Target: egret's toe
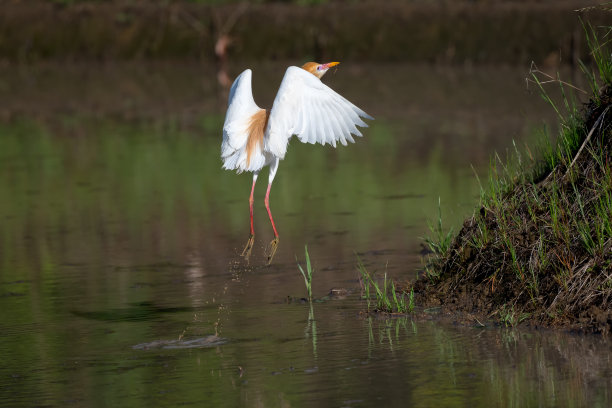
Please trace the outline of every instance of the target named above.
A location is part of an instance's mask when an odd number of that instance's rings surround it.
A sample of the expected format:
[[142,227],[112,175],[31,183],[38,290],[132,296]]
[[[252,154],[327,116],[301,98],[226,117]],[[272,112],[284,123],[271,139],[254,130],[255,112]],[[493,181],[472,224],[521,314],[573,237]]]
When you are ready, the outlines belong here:
[[250,235],[249,239],[243,250],[241,254],[242,258],[243,256],[248,263],[249,259],[254,243],[254,235]]
[[279,238],[277,235],[270,243],[267,248],[266,252],[267,254],[268,260],[267,264],[269,265],[271,263],[274,256],[277,250],[279,242]]

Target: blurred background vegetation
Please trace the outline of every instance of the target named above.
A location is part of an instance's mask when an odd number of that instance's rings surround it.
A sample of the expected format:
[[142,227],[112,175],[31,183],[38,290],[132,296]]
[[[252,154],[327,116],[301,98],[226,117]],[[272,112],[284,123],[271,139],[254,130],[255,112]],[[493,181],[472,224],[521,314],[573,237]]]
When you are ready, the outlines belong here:
[[576,15],[587,15],[595,26],[607,17],[602,10],[589,7],[593,2],[580,0],[530,1],[525,0],[437,1],[424,0],[379,2],[375,1],[320,0],[264,1],[247,2],[211,0],[151,1],[119,0],[1,0],[0,5],[0,60],[11,62],[32,62],[51,59],[78,60],[141,59],[145,58],[217,60],[229,57],[239,60],[277,60],[308,57],[317,60],[401,61],[462,64],[485,63],[523,64],[532,61],[556,65],[560,63],[574,64],[578,58],[586,59],[587,51],[582,39],[580,23]]

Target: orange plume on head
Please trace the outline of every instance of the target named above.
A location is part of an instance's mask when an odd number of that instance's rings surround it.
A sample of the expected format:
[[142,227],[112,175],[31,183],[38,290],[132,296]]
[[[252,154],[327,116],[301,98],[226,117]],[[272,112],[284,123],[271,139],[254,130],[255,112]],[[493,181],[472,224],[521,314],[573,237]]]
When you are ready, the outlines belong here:
[[316,62],[306,62],[301,68],[313,74],[314,75],[316,75],[316,69],[320,64]]
[[[331,63],[320,64],[316,62],[306,62],[301,68],[309,72],[314,75],[320,79],[327,71],[330,68],[339,64],[339,62],[329,62]],[[318,67],[321,67],[321,69],[317,70]]]

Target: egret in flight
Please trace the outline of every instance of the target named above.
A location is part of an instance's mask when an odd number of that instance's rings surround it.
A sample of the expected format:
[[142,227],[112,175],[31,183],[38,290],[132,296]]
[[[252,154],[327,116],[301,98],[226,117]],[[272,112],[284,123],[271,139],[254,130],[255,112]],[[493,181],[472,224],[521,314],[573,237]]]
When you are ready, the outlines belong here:
[[346,146],[348,142],[355,143],[352,135],[363,136],[356,126],[367,127],[367,124],[360,118],[373,119],[372,117],[321,82],[323,76],[330,68],[340,64],[336,62],[321,64],[314,62],[309,62],[300,67],[291,66],[286,71],[276,96],[271,110],[262,109],[254,102],[251,85],[252,70],[246,69],[236,78],[231,87],[223,130],[223,139],[221,149],[223,168],[230,170],[253,172],[253,181],[249,200],[250,214],[250,237],[241,255],[248,261],[254,242],[253,211],[253,195],[258,174],[263,167],[269,166],[268,186],[265,197],[265,204],[274,233],[274,238],[268,246],[267,255],[269,264],[277,249],[279,238],[269,205],[269,196],[272,183],[277,171],[280,160],[284,159],[289,140],[295,134],[301,142],[310,143],[330,144],[335,148],[337,141]]

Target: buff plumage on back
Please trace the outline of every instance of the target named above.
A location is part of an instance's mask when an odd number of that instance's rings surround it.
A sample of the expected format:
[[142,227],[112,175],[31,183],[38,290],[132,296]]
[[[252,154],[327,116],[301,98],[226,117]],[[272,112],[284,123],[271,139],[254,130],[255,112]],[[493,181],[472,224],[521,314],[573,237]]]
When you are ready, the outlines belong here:
[[250,163],[252,156],[257,154],[257,152],[262,150],[265,130],[267,126],[267,122],[269,117],[269,112],[263,109],[261,109],[250,117],[249,124],[247,131],[248,134],[246,148],[246,161],[247,167]]
[[255,103],[252,95],[251,84],[252,71],[248,68],[236,78],[230,90],[228,105],[223,131],[223,139],[221,149],[221,154],[224,169],[234,169],[239,172],[246,171],[256,171],[262,168],[266,163],[266,157],[263,151],[263,140],[268,114]]

